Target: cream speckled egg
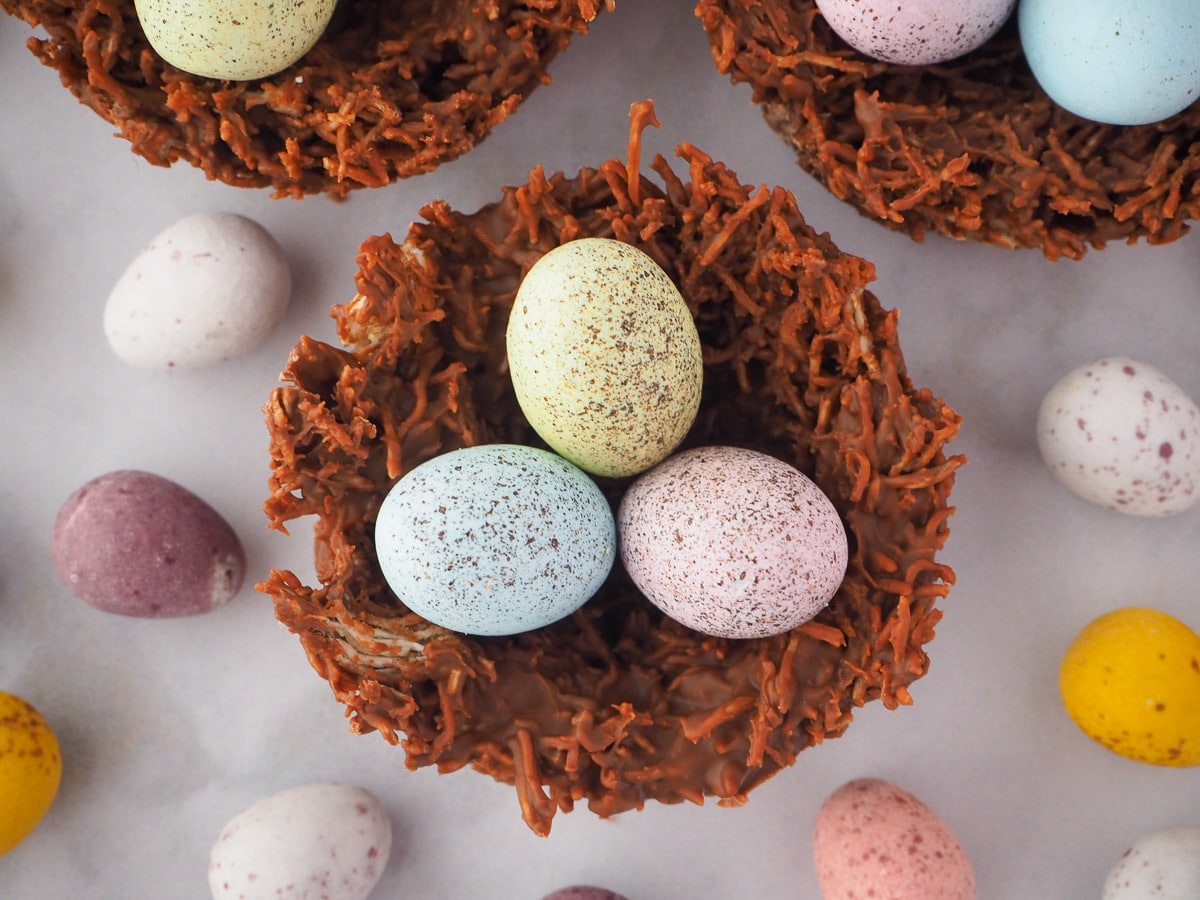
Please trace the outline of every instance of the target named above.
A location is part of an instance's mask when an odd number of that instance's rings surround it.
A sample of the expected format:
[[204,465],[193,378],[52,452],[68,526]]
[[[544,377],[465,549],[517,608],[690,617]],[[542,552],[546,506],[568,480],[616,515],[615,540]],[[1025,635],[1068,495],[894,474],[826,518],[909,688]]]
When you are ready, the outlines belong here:
[[817,5],[832,29],[852,47],[872,58],[903,65],[924,65],[948,61],[976,49],[1000,30],[1016,6],[1016,0],[882,0],[818,0]]
[[1200,501],[1200,410],[1179,385],[1154,367],[1125,356],[1104,357],[1071,370],[1050,389],[1041,403],[1037,425],[1037,441],[1044,460],[1054,476],[1078,496],[1097,504],[1132,515],[1161,516],[1183,512]]
[[1200,827],[1175,827],[1162,829],[1146,834],[1135,841],[1112,868],[1105,882],[1102,900],[1166,900],[1170,898],[1200,898]]
[[699,336],[688,307],[668,275],[643,251],[617,240],[586,238],[565,243],[540,258],[521,283],[507,328],[508,359],[518,403],[535,431],[557,452],[586,471],[603,476],[627,476],[643,471],[668,456],[687,434],[699,408],[703,372]]
[[649,600],[674,619],[704,634],[730,638],[756,638],[785,632],[811,619],[826,605],[840,586],[849,559],[845,528],[831,501],[807,476],[782,461],[756,451],[720,446],[698,448],[674,455],[637,479],[622,498],[617,518],[621,560],[633,581]]
[[153,48],[164,60],[182,70],[203,77],[231,80],[255,80],[277,73],[300,59],[320,38],[331,18],[337,0],[290,0],[286,3],[263,0],[135,0],[135,10],[148,40]]

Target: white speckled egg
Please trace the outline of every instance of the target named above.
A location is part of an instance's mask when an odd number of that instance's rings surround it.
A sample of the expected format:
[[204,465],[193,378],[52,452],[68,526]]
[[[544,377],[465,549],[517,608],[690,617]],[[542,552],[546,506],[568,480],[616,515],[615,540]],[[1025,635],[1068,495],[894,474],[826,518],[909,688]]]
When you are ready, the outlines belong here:
[[258,223],[234,213],[200,213],[186,216],[161,232],[133,259],[110,292],[103,314],[104,332],[114,352],[126,362],[139,367],[158,369],[205,367],[244,354],[263,342],[285,314],[291,296],[291,276],[286,257],[276,240]]
[[1200,827],[1176,827],[1163,829],[1146,834],[1133,843],[1111,870],[1105,881],[1102,900],[1166,900],[1170,898],[1200,898]]
[[1040,85],[1057,104],[1084,118],[1116,125],[1137,125],[1158,122],[1184,110],[1200,97],[1200,4],[1193,0],[1156,0],[1152,2],[1130,2],[1126,0],[1021,0],[1017,17],[1024,55]]
[[668,616],[704,634],[732,638],[755,638],[781,633],[803,624],[822,610],[839,588],[849,559],[845,528],[831,501],[805,474],[772,456],[738,447],[701,447],[676,454],[638,478],[622,498],[617,517],[621,559],[636,586]]
[[1043,459],[1057,479],[1082,498],[1100,505],[1132,515],[1157,516],[1176,514],[1193,507],[1200,498],[1197,481],[1200,476],[1200,409],[1174,381],[1152,366],[1123,356],[1104,357],[1073,369],[1051,388],[1040,405],[1036,436]]
[[1016,5],[1016,0],[915,0],[818,0],[817,5],[832,29],[844,40],[858,51],[872,58],[903,65],[922,65],[944,62],[966,54],[985,43],[1004,25]]
[[572,613],[594,595],[606,578],[617,555],[615,525],[606,497],[584,472],[549,451],[518,445],[492,443],[439,455],[412,469],[395,484],[380,507],[375,532],[376,551],[385,580],[402,603],[431,622],[454,631],[477,635],[506,635],[544,627]]
[[213,900],[276,900],[281,897],[308,900],[336,897],[340,900],[364,900],[378,882],[386,866],[392,843],[391,823],[378,799],[362,788],[341,784],[314,783],[291,787],[257,801],[225,824],[211,850],[208,873]]
[[268,0],[135,0],[135,10],[147,39],[155,51],[167,62],[186,72],[203,77],[230,80],[256,80],[277,73],[299,60],[318,41],[331,19],[337,0],[291,0],[284,4]]
[[674,283],[648,255],[633,246],[612,239],[586,238],[564,243],[538,260],[521,283],[507,328],[507,357],[518,402],[531,425],[549,446],[586,471],[605,476],[625,476],[641,472],[669,455],[685,436],[698,412],[703,374],[700,341],[692,316]]

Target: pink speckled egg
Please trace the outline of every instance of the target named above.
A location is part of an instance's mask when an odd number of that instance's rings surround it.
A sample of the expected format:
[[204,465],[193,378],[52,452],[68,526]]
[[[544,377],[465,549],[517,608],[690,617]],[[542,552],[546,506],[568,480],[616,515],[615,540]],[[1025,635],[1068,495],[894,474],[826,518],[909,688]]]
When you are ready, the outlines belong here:
[[844,526],[830,499],[804,474],[774,457],[746,449],[716,446],[696,448],[670,457],[633,482],[623,498],[616,516],[621,559],[635,585],[668,616],[705,634],[730,638],[757,638],[785,632],[811,619],[828,603],[840,585],[849,557]]
[[1000,30],[1016,6],[1016,0],[843,0],[818,0],[817,5],[832,29],[856,50],[875,59],[903,65],[923,65],[944,62],[963,55],[979,47]]
[[1055,477],[1077,495],[1096,504],[1132,515],[1163,516],[1184,512],[1200,501],[1200,410],[1180,386],[1156,368],[1128,357],[1114,356],[1094,360],[1067,373],[1047,392],[1041,404],[1037,424],[1037,440],[1042,457]]
[[818,813],[814,837],[814,854],[817,876],[823,900],[851,900],[870,897],[879,900],[973,900],[977,893],[973,868],[963,848],[940,817],[914,796],[881,779],[859,779],[842,786],[825,801]]

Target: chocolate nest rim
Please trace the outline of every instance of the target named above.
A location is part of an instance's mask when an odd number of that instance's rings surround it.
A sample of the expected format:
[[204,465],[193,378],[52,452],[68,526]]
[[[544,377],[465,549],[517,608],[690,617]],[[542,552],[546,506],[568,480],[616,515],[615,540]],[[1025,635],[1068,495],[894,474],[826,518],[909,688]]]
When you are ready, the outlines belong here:
[[547,65],[614,0],[339,0],[325,34],[301,60],[281,72],[261,80],[235,82],[192,76],[166,63],[149,46],[135,14],[133,0],[0,0],[0,9],[46,31],[47,38],[29,37],[27,46],[79,100],[115,126],[137,154],[158,167],[185,160],[215,180],[239,187],[272,187],[279,198],[323,193],[341,198],[354,188],[375,187],[428,171],[467,152],[510,115],[536,86],[548,82]]
[[1104,125],[1080,118],[1055,105],[1037,83],[1022,54],[1014,16],[996,37],[974,52],[941,65],[909,67],[874,61],[852,50],[833,33],[811,0],[700,0],[696,10],[708,35],[716,68],[735,83],[749,83],[769,125],[795,149],[799,165],[866,216],[920,240],[930,231],[1012,248],[1040,248],[1048,259],[1078,258],[1113,241],[1166,243],[1181,237],[1200,214],[1200,103],[1161,123],[1136,127]]
[[[432,765],[447,773],[469,765],[515,787],[524,820],[535,833],[548,834],[554,814],[583,800],[600,817],[640,808],[648,801],[742,804],[750,790],[795,760],[799,751],[845,731],[855,707],[879,698],[889,709],[912,702],[908,688],[929,667],[926,651],[954,572],[934,558],[948,535],[949,494],[963,457],[944,453],[961,422],[952,408],[909,381],[897,339],[897,312],[885,312],[866,287],[875,270],[809,228],[786,189],[743,186],[733,173],[688,143],[675,149],[691,179],[685,184],[660,154],[651,162],[661,187],[638,172],[642,130],[657,123],[649,101],[633,105],[628,161],[611,160],[571,178],[534,169],[525,185],[504,189],[502,199],[469,216],[432,202],[399,245],[388,234],[367,239],[360,248],[356,297],[332,311],[344,349],[305,336],[294,348],[280,385],[265,406],[273,460],[266,514],[278,530],[297,517],[313,516],[317,587],[278,570],[259,586],[350,716],[350,729],[402,744],[409,769]],[[561,242],[585,235],[614,237],[640,246],[672,275],[695,315],[704,348],[706,388],[696,425],[683,444],[732,443],[777,454],[813,477],[841,512],[852,548],[846,578],[831,604],[813,620],[781,636],[743,641],[706,637],[662,616],[617,567],[598,595],[571,617],[538,631],[502,638],[474,638],[446,631],[403,609],[386,588],[371,550],[371,523],[384,494],[399,475],[437,453],[485,441],[540,444],[519,412],[505,368],[503,330],[519,279],[541,255]],[[627,481],[597,479],[613,504]]]

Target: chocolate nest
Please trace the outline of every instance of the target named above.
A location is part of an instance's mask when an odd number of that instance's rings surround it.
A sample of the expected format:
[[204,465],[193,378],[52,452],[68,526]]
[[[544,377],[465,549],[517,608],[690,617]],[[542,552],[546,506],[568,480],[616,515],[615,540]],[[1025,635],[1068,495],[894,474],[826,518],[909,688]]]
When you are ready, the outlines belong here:
[[1111,241],[1165,243],[1180,237],[1200,214],[1200,103],[1159,124],[1134,127],[1103,125],[1077,117],[1054,104],[1036,82],[1022,54],[1014,17],[996,37],[974,52],[943,65],[908,67],[873,61],[849,48],[827,25],[812,0],[699,0],[697,11],[708,34],[717,68],[738,83],[748,83],[770,126],[795,148],[800,165],[864,214],[920,240],[930,230],[956,238],[971,238],[1011,248],[1040,248],[1048,258],[1076,258]]
[[357,187],[376,187],[429,170],[468,151],[511,114],[534,88],[548,80],[546,66],[612,0],[340,0],[322,38],[300,61],[276,75],[258,81],[236,82],[195,77],[166,64],[148,44],[135,13],[133,0],[0,0],[0,9],[46,31],[47,39],[30,38],[27,45],[42,62],[58,71],[63,84],[85,104],[114,125],[136,153],[155,165],[167,166],[184,159],[215,180],[242,187],[272,187],[280,197],[321,193],[342,196]]
[[[410,769],[434,764],[445,773],[468,765],[515,786],[524,818],[535,833],[546,834],[555,813],[583,800],[602,817],[641,807],[649,800],[742,803],[751,789],[794,761],[801,750],[845,731],[855,707],[878,698],[889,708],[912,702],[908,688],[929,666],[925,651],[954,573],[934,558],[947,536],[951,485],[963,459],[944,454],[960,423],[956,412],[908,379],[897,339],[897,320],[866,289],[874,268],[810,229],[785,189],[750,188],[691,144],[677,148],[691,181],[683,181],[660,155],[651,164],[662,186],[639,174],[640,136],[655,114],[647,102],[633,107],[629,156],[568,177],[535,169],[526,182],[472,215],[431,202],[400,245],[387,235],[368,238],[360,249],[356,297],[332,311],[344,349],[303,337],[266,408],[272,455],[271,495],[265,509],[273,526],[314,515],[317,587],[305,586],[292,572],[276,571],[260,586],[351,717],[351,729],[402,743]],[[703,347],[705,383],[700,414],[684,446],[718,443],[754,448],[790,461],[820,484],[844,518],[852,553],[845,581],[826,610],[793,632],[754,641],[708,638],[666,618],[634,588],[618,565],[597,595],[573,616],[544,629],[508,637],[470,638],[433,625],[402,607],[384,584],[372,546],[373,521],[384,495],[401,474],[436,454],[489,441],[540,444],[517,405],[505,363],[506,318],[523,275],[550,248],[580,236],[610,236],[642,248],[674,278],[695,317]],[[627,481],[599,480],[614,505]]]

